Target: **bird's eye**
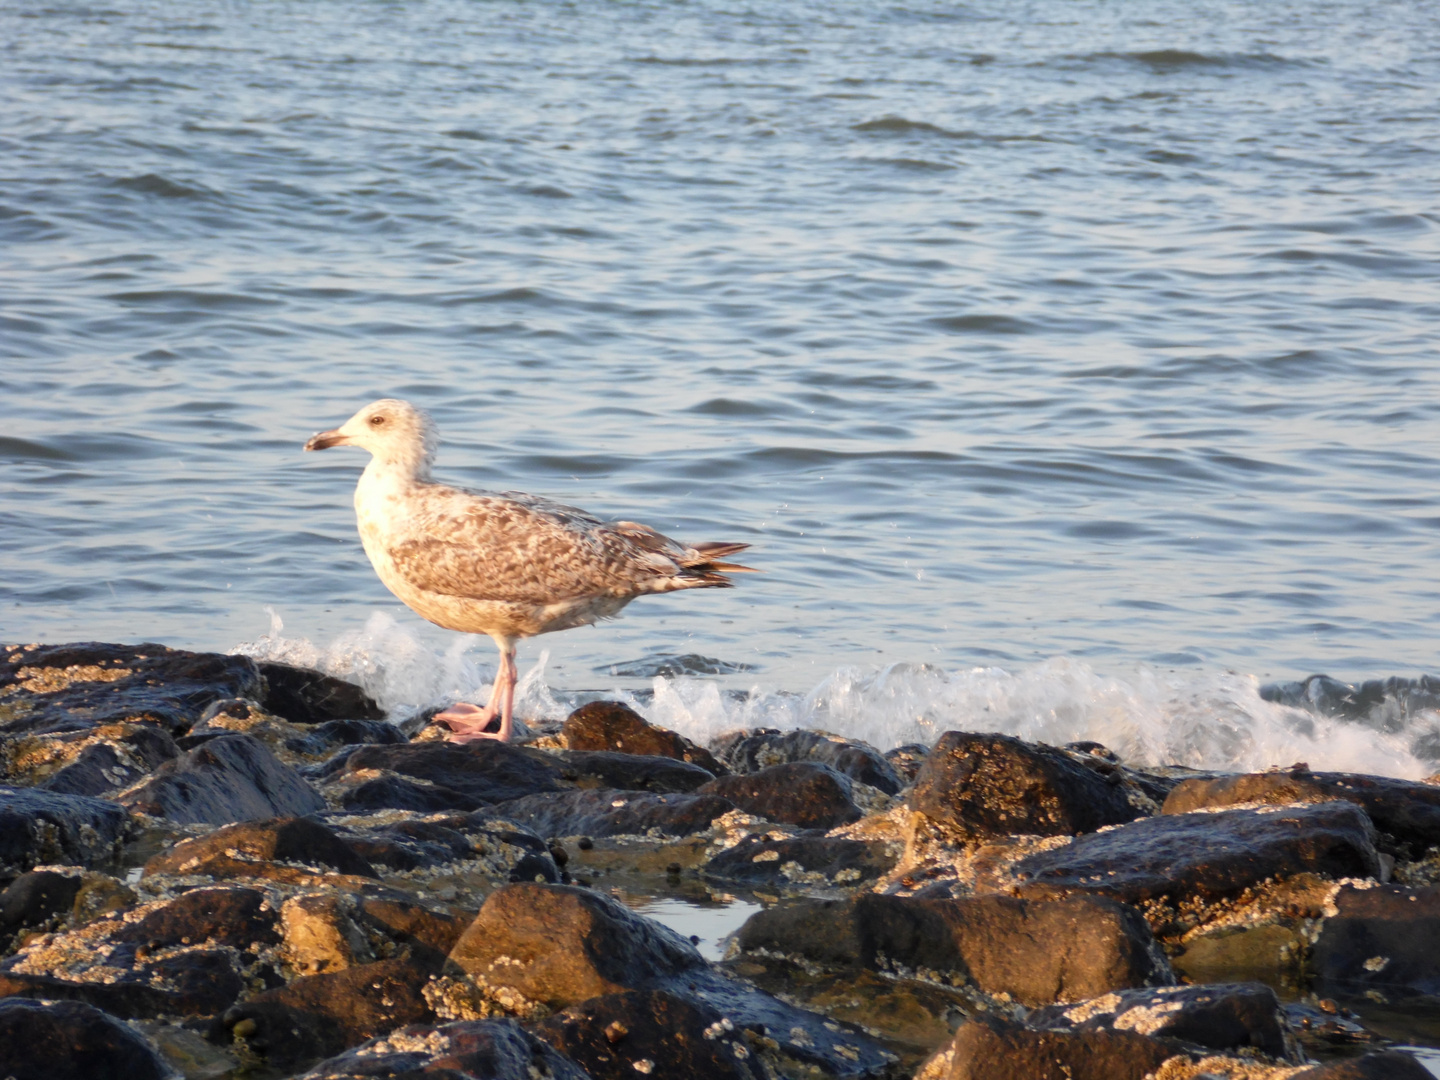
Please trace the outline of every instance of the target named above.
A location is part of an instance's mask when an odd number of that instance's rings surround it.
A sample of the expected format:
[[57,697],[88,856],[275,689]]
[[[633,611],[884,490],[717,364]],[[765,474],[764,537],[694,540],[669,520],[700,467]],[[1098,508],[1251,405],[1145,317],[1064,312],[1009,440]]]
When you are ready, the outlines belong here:
[[369,423],[373,426],[382,426],[385,422],[385,418],[381,415],[375,415],[369,418]]

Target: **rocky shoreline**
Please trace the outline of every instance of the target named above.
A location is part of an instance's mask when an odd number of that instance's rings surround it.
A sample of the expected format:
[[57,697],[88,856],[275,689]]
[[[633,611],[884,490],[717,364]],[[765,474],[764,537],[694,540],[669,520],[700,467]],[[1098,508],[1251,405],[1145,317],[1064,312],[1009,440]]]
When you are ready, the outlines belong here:
[[[81,644],[0,646],[0,1073],[19,1080],[403,1077],[586,1080],[655,1076],[727,1079],[916,1077],[926,1080],[1427,1079],[1431,1072],[1391,1043],[1394,1014],[1440,1041],[1440,785],[1293,768],[1247,776],[1129,767],[1100,745],[1043,746],[1000,735],[949,731],[932,747],[877,748],[817,732],[741,731],[701,748],[614,703],[591,703],[526,745],[451,744],[422,717],[394,724],[356,687],[318,673],[245,658],[138,645]],[[735,934],[723,961],[707,960],[691,940],[620,901],[640,895],[724,904],[743,894],[764,905]]]

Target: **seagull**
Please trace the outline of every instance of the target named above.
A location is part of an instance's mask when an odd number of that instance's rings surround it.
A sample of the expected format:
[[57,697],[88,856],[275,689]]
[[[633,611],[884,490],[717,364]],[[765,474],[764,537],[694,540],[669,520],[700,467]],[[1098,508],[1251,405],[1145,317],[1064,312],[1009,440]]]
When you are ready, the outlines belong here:
[[436,715],[456,742],[512,739],[516,640],[613,618],[637,596],[695,588],[732,588],[727,572],[755,572],[749,567],[718,561],[751,545],[728,542],[683,544],[635,521],[604,521],[581,510],[519,491],[496,493],[452,487],[430,479],[439,438],[428,415],[403,400],[383,399],[364,406],[340,427],[315,434],[303,445],[306,452],[347,445],[361,447],[373,455],[354,490],[358,529],[364,549],[383,584],[417,614],[446,629],[491,636],[500,650],[500,663],[486,707],[461,702]]

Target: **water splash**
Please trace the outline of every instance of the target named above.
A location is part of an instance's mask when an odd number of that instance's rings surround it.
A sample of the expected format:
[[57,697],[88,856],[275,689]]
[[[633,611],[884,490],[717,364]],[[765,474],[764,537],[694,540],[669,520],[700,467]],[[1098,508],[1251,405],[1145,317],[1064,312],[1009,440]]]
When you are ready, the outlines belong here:
[[[580,702],[602,696],[627,702],[649,720],[703,744],[730,730],[752,727],[824,729],[886,749],[906,743],[932,744],[946,730],[994,731],[1052,744],[1086,740],[1103,743],[1129,763],[1243,771],[1307,762],[1311,768],[1418,778],[1435,771],[1436,763],[1413,749],[1417,732],[1432,729],[1437,717],[1423,714],[1403,728],[1386,731],[1262,698],[1256,678],[1231,672],[1168,672],[1140,667],[1124,678],[1098,673],[1084,661],[1062,656],[1012,672],[995,666],[949,671],[933,665],[898,663],[879,668],[839,667],[804,696],[757,686],[744,693],[724,692],[717,681],[698,676],[655,676],[647,690],[619,686],[601,695],[572,693],[550,687],[546,679],[547,652],[543,652],[517,687],[517,717],[559,720]],[[385,613],[374,613],[361,631],[343,635],[327,646],[283,636],[283,621],[271,608],[271,632],[234,648],[234,653],[310,667],[358,683],[395,717],[456,700],[485,700],[494,668],[471,659],[472,639],[460,638],[440,653]]]

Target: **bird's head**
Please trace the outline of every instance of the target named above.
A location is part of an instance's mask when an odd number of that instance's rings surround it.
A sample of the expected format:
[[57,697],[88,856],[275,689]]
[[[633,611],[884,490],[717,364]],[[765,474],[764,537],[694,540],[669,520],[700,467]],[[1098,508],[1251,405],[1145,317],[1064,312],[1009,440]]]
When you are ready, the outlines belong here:
[[396,399],[382,399],[365,406],[338,428],[317,433],[308,440],[303,448],[307,451],[328,449],[335,446],[352,445],[366,449],[382,464],[404,468],[419,476],[426,476],[433,461],[437,441],[434,427],[427,415],[407,402]]

